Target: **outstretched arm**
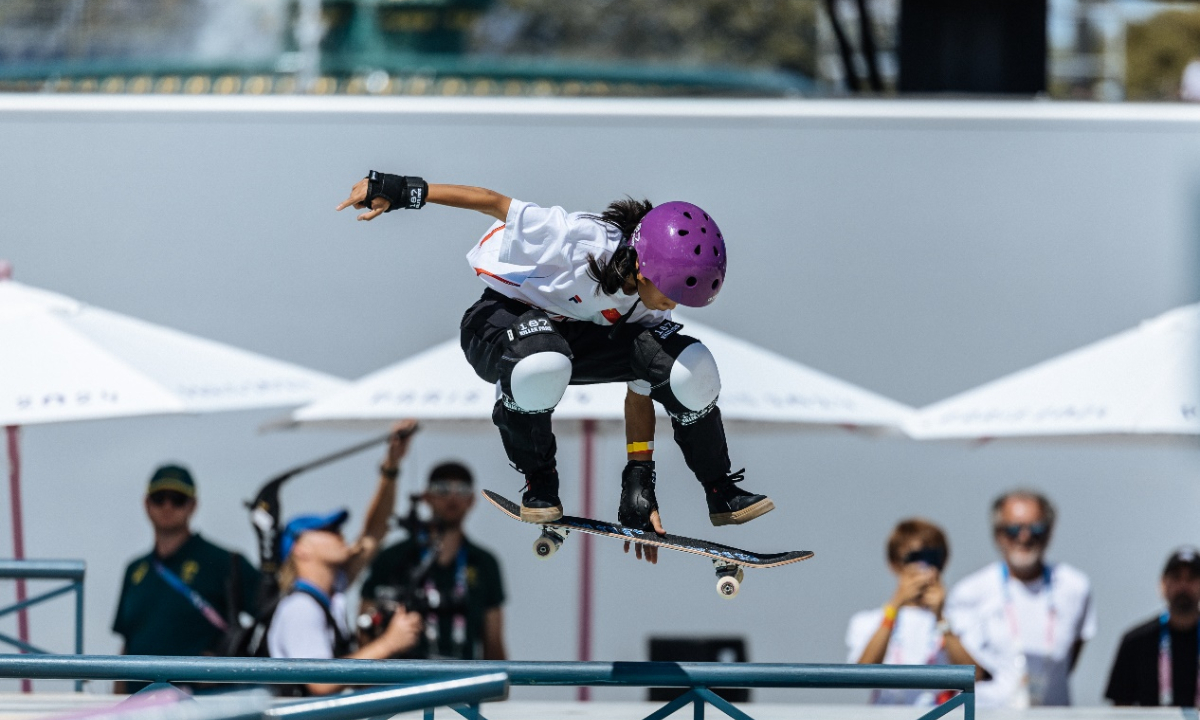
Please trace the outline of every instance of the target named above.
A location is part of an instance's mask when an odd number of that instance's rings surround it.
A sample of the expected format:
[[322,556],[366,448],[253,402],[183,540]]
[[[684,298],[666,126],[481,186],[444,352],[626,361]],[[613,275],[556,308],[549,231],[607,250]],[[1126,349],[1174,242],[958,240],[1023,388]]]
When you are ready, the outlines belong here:
[[[491,190],[479,187],[445,184],[429,184],[424,202],[477,211],[502,221],[506,220],[511,198]],[[336,207],[340,211],[351,206],[369,211],[359,215],[357,219],[368,221],[391,209],[391,201],[385,197],[376,195],[368,202],[371,182],[369,177],[361,180],[353,186],[350,196]]]

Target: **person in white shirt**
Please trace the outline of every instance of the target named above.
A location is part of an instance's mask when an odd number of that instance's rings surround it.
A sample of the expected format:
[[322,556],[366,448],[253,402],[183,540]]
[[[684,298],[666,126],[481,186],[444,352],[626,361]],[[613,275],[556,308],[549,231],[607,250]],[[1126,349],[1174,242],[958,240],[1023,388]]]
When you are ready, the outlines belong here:
[[963,644],[985,673],[983,682],[976,684],[978,706],[1018,708],[1047,705],[1070,705],[1069,679],[1084,645],[1097,631],[1089,580],[1081,571],[1064,563],[1049,563],[1044,560],[1056,519],[1056,509],[1044,495],[1030,490],[1015,490],[997,498],[992,507],[992,531],[1002,559],[979,570],[955,585],[948,598],[946,613]]
[[[724,237],[707,212],[690,203],[672,202],[653,207],[648,201],[618,200],[600,214],[570,213],[559,207],[543,208],[483,188],[425,183],[423,179],[371,172],[337,208],[353,207],[368,210],[357,217],[367,221],[396,208],[418,209],[428,203],[479,211],[497,220],[467,254],[471,268],[488,288],[465,314],[460,328],[463,351],[479,377],[497,384],[498,398],[492,415],[511,463],[526,477],[520,516],[528,522],[552,522],[562,516],[551,414],[570,384],[627,382],[626,415],[627,464],[623,473],[618,522],[640,531],[664,532],[658,512],[653,459],[654,401],[660,402],[671,417],[675,440],[704,489],[712,525],[742,524],[774,508],[770,498],[738,488],[745,470],[733,471],[717,401],[721,383],[714,358],[702,343],[679,332],[683,325],[671,321],[670,311],[678,304],[701,308],[714,300],[724,283],[727,262]],[[652,547],[646,548],[651,561],[657,559]]]
[[[897,578],[897,586],[890,599],[882,607],[858,612],[851,618],[847,632],[848,662],[860,664],[905,664],[914,665],[975,664],[942,616],[946,592],[941,575],[949,558],[948,540],[940,527],[923,519],[911,518],[897,524],[886,542],[886,557],[889,568]],[[871,703],[932,706],[945,700],[944,694],[929,690],[885,689],[872,692]]]
[[[281,567],[278,582],[284,594],[274,608],[267,633],[267,646],[270,657],[330,659],[335,658],[385,659],[416,646],[422,627],[421,615],[415,612],[397,611],[380,637],[355,650],[347,624],[345,590],[373,558],[393,511],[400,460],[405,456],[415,423],[409,420],[397,424],[391,437],[376,490],[369,503],[362,533],[352,545],[342,537],[342,527],[349,515],[345,508],[324,514],[298,515],[285,525],[280,537]],[[331,683],[276,687],[282,695],[324,695],[339,692],[347,686]]]

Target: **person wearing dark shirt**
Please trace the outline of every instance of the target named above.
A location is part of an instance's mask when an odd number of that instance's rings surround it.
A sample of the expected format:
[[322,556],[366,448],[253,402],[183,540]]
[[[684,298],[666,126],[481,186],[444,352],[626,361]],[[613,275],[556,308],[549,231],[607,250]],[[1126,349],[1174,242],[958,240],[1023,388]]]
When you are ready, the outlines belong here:
[[[192,656],[217,653],[228,628],[235,624],[240,612],[254,613],[260,573],[241,555],[215,545],[191,530],[190,521],[197,507],[196,485],[188,469],[178,465],[165,465],[153,472],[143,503],[154,532],[154,547],[149,553],[132,561],[126,568],[112,631],[124,637],[123,654],[143,655]],[[135,692],[145,683],[125,683],[116,689]]]
[[1200,648],[1200,550],[1185,546],[1172,553],[1163,570],[1160,587],[1167,609],[1159,616],[1128,631],[1123,638],[1114,661],[1105,696],[1116,705],[1196,707],[1198,697],[1198,655]]
[[[468,468],[456,462],[446,462],[431,470],[428,487],[420,498],[430,509],[432,516],[428,529],[382,551],[372,564],[361,592],[363,600],[362,617],[369,618],[390,604],[408,604],[425,615],[425,628],[420,643],[404,657],[505,660],[502,607],[505,597],[499,564],[492,554],[468,540],[463,531],[463,522],[474,502],[473,478]],[[414,594],[424,599],[413,602]]]

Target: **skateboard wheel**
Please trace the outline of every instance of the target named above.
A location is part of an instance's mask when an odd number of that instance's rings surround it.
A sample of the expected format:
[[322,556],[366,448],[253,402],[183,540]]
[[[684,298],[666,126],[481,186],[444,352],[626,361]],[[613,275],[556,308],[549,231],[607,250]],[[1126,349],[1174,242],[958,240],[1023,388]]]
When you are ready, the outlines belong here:
[[740,590],[740,578],[733,576],[725,576],[718,579],[716,587],[718,593],[722,598],[729,599],[736,597]]
[[556,553],[561,545],[561,541],[557,542],[553,539],[545,536],[541,536],[534,542],[533,547],[534,553],[538,558],[543,560],[548,559]]

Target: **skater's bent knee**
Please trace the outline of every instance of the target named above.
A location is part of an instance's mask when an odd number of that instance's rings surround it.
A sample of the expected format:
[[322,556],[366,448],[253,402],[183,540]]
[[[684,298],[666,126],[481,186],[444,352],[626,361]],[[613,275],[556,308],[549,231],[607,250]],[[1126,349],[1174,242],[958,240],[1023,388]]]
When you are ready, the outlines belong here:
[[571,378],[572,366],[569,357],[557,352],[547,351],[532,354],[517,361],[512,369],[509,381],[512,401],[521,409],[533,412],[547,410],[556,406],[564,394]]

